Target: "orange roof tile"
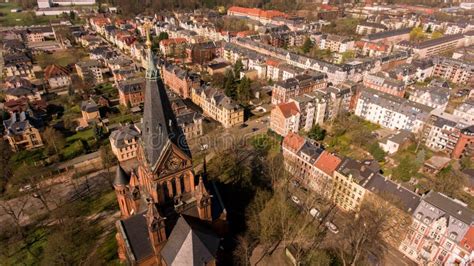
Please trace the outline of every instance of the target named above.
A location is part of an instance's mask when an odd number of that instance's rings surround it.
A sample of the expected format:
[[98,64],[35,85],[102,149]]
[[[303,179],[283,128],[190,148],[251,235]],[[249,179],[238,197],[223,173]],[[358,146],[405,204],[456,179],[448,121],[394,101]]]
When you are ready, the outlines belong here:
[[269,58],[266,60],[266,64],[269,65],[274,66],[272,67],[276,67],[282,62],[280,61],[275,59]]
[[290,102],[286,103],[282,103],[276,106],[276,108],[278,108],[285,118],[288,118],[295,115],[299,113],[299,111],[297,105],[293,102]]
[[338,157],[326,151],[324,151],[319,157],[317,161],[316,161],[314,165],[328,175],[332,176],[334,174],[333,173],[341,162],[342,160]]
[[229,12],[234,12],[246,14],[253,16],[260,17],[268,18],[270,19],[276,17],[287,17],[289,16],[285,13],[275,10],[264,10],[256,8],[246,8],[237,6],[233,6],[228,9]]
[[48,79],[59,76],[65,76],[69,75],[69,71],[65,68],[61,66],[54,64],[47,66],[44,71],[44,76],[47,80]]
[[469,229],[464,237],[461,241],[461,246],[465,248],[470,252],[472,252],[474,249],[474,226],[471,225]]
[[176,44],[182,44],[187,42],[188,41],[184,38],[171,38],[173,39],[168,39],[162,40],[160,41],[160,45],[169,46],[167,45]]
[[289,132],[285,137],[283,140],[283,146],[288,149],[295,151],[295,152],[301,149],[305,142],[305,139],[301,136],[295,133],[291,132]]

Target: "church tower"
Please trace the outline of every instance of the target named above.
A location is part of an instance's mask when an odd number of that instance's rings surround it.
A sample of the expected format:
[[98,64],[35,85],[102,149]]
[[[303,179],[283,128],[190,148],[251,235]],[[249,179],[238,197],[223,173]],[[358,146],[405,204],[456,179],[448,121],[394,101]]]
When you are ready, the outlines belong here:
[[199,178],[199,182],[195,190],[195,197],[197,202],[197,206],[199,217],[202,220],[212,221],[211,206],[211,197],[212,197],[208,192],[204,184],[202,176]]
[[151,49],[151,41],[149,35],[150,26],[147,26],[147,52],[148,62],[146,72],[146,85],[144,99],[144,109],[142,127],[142,135],[138,151],[138,157],[139,165],[138,172],[140,184],[144,193],[160,206],[175,202],[181,198],[183,194],[191,194],[195,187],[195,177],[193,172],[191,156],[186,142],[185,135],[179,127],[173,112],[163,83],[160,76],[158,68],[156,66],[153,53]]
[[160,252],[162,246],[167,239],[166,234],[165,219],[160,214],[158,210],[153,202],[149,201],[148,204],[148,208],[146,213],[147,227],[150,240],[156,255]]
[[120,165],[117,166],[115,178],[113,184],[121,213],[121,216],[124,218],[129,217],[132,211],[129,200],[128,195],[128,186],[130,179],[130,177]]

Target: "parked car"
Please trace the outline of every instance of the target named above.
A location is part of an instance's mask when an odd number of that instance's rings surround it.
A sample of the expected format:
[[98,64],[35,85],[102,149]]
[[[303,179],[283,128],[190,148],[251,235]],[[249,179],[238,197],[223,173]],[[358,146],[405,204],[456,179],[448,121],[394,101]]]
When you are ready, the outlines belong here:
[[292,197],[291,195],[291,199],[295,204],[300,205],[301,203],[301,202],[298,197],[297,197],[293,195]]
[[254,132],[260,130],[257,128],[252,128],[253,133]]
[[319,217],[321,213],[320,212],[319,210],[315,208],[311,208],[309,212],[312,217],[317,218]]
[[325,225],[328,229],[328,230],[335,234],[338,234],[339,232],[338,227],[334,224],[332,222],[328,221],[328,223],[327,221]]

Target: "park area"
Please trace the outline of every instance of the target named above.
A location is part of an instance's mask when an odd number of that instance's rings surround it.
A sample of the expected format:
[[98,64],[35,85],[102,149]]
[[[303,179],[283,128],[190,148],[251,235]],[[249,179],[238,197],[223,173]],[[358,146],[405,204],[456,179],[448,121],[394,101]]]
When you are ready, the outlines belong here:
[[21,9],[19,5],[15,3],[9,3],[0,3],[0,25],[5,26],[18,26],[35,25],[48,24],[51,20],[56,19],[56,16],[37,16],[33,11],[29,11],[11,12],[13,10],[17,9]]

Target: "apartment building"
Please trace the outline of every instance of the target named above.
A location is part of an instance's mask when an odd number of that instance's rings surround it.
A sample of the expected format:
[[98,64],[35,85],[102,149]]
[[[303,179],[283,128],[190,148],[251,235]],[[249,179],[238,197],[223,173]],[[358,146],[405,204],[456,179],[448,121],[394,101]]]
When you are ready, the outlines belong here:
[[474,125],[471,125],[461,130],[460,135],[460,136],[454,149],[451,155],[453,158],[458,159],[465,157],[472,158],[474,155]]
[[229,97],[225,96],[222,90],[214,88],[207,86],[203,86],[192,89],[191,98],[194,103],[203,109],[203,114],[219,122],[226,128],[242,124],[244,121],[244,112],[243,108],[231,99]]
[[327,88],[326,92],[327,104],[324,121],[331,121],[337,118],[337,116],[341,114],[346,113],[353,109],[352,105],[353,97],[355,96],[355,92],[359,89],[348,82],[346,83],[342,83],[336,86],[331,86]]
[[3,54],[3,74],[7,77],[11,77],[16,76],[25,77],[31,79],[35,79],[35,74],[33,69],[33,65],[32,61],[30,57],[23,53],[17,53],[13,54]]
[[172,109],[176,117],[177,123],[186,137],[187,140],[189,140],[203,135],[203,116],[199,113],[193,110],[187,106],[183,100],[175,95],[169,94]]
[[425,145],[431,149],[435,151],[443,151],[451,155],[459,142],[461,137],[461,131],[470,127],[474,122],[473,120],[469,120],[464,117],[457,116],[449,113],[444,112],[443,110],[438,109],[432,111],[428,121],[427,122],[425,127],[424,132]]
[[265,25],[276,21],[276,19],[281,18],[286,18],[289,16],[288,15],[282,12],[275,10],[265,10],[257,8],[247,8],[236,6],[231,6],[227,11],[227,15],[232,16],[242,17],[246,17],[250,19],[258,21]]
[[444,110],[448,103],[450,96],[450,92],[449,88],[433,86],[429,86],[424,88],[418,88],[414,91],[410,93],[409,100],[415,102],[431,107],[435,109],[442,108],[440,109]]
[[339,53],[343,53],[349,50],[352,50],[354,46],[354,42],[351,38],[344,36],[330,34],[325,37],[321,38],[320,43],[320,49],[327,49],[331,51],[332,52]]
[[103,77],[102,63],[97,60],[85,60],[87,61],[83,61],[76,63],[76,71],[78,75],[82,80],[94,82],[96,84],[104,82]]
[[457,116],[464,117],[469,120],[472,121],[474,121],[474,101],[470,100],[463,103],[454,109],[453,114]]
[[167,56],[184,57],[187,40],[184,38],[172,38],[170,39],[161,40],[160,43],[160,50],[163,55]]
[[[344,158],[337,168],[334,172],[333,183],[332,199],[343,211],[357,212],[360,208],[363,201],[372,197],[376,196],[378,201],[387,201],[395,205],[402,212],[412,214],[418,206],[420,202],[420,198],[417,194],[402,186],[379,174],[377,170],[372,167],[369,161],[360,162],[349,158]],[[385,239],[389,241],[391,239]]]
[[403,97],[405,93],[405,83],[396,79],[390,77],[387,73],[380,72],[373,74],[367,74],[364,76],[363,83],[366,87],[386,93],[394,95],[394,96]]
[[276,105],[280,103],[288,102],[291,97],[293,97],[314,91],[318,89],[322,89],[326,88],[327,84],[326,79],[326,75],[322,73],[317,73],[313,75],[303,74],[299,75],[277,83],[273,86],[272,93],[272,104]]
[[474,84],[474,65],[470,62],[457,59],[450,58],[444,57],[434,57],[433,60],[434,67],[433,74],[434,77],[439,77],[450,81],[457,84]]
[[298,132],[300,127],[299,125],[300,121],[300,112],[297,106],[294,102],[288,102],[286,103],[281,103],[277,105],[272,109],[270,119],[270,128],[276,133],[282,136],[286,136],[289,132]]
[[112,132],[109,137],[112,152],[117,158],[119,162],[121,162],[136,158],[137,154],[138,142],[140,135],[140,129],[136,125],[132,124],[128,124],[120,127],[113,131]]
[[176,94],[183,98],[191,98],[191,89],[199,87],[201,81],[199,75],[195,73],[191,72],[173,64],[166,64],[168,63],[162,65],[161,70],[162,78],[165,85],[172,91]]
[[294,133],[290,133],[284,138],[282,146],[285,167],[289,173],[292,173],[293,177],[306,187],[329,199],[331,197],[333,173],[342,160],[337,156],[326,151],[318,144]]
[[4,137],[8,142],[11,146],[12,150],[16,152],[24,150],[29,150],[40,147],[44,145],[42,139],[41,135],[39,130],[41,126],[41,121],[33,116],[27,112],[22,112],[18,113],[13,113],[10,118],[3,121],[3,125],[5,130]]
[[372,34],[385,31],[387,28],[385,25],[378,23],[364,22],[362,22],[358,24],[356,28],[356,33],[360,35],[365,35]]
[[427,264],[432,265],[468,265],[472,263],[473,247],[469,245],[472,241],[472,232],[474,224],[474,212],[468,208],[467,204],[438,192],[432,191],[422,197],[421,202],[413,213],[413,221],[407,235],[399,247],[400,251],[414,261],[421,265]]
[[418,43],[414,43],[407,41],[401,42],[397,44],[397,47],[404,49],[411,49],[417,58],[426,58],[432,56],[441,54],[455,49],[461,47],[465,45],[465,38],[463,34],[456,34],[454,35],[447,35],[436,39],[432,39]]
[[299,129],[303,129],[304,131],[308,131],[316,124],[322,125],[325,121],[328,104],[328,98],[330,98],[328,94],[321,90],[317,90],[309,93],[297,96],[291,98],[289,102],[294,102],[298,109],[300,114],[300,118]]
[[71,85],[71,79],[69,70],[64,67],[63,67],[59,65],[53,64],[48,66],[47,66],[44,71],[44,76],[45,82],[46,80],[49,85],[50,89],[55,89],[65,87],[67,87]]
[[121,105],[128,107],[133,107],[138,106],[144,103],[145,79],[143,78],[131,78],[133,79],[128,79],[117,82],[117,87],[119,94],[119,101]]
[[393,129],[403,129],[415,133],[419,131],[429,118],[429,115],[433,108],[399,97],[369,88],[362,88],[356,102],[355,114],[360,117],[373,123],[379,124],[383,127]]
[[362,40],[375,43],[381,43],[389,45],[392,45],[399,42],[404,41],[408,41],[410,38],[410,33],[412,29],[413,28],[403,28],[401,29],[391,30],[370,34],[363,38],[362,39]]

